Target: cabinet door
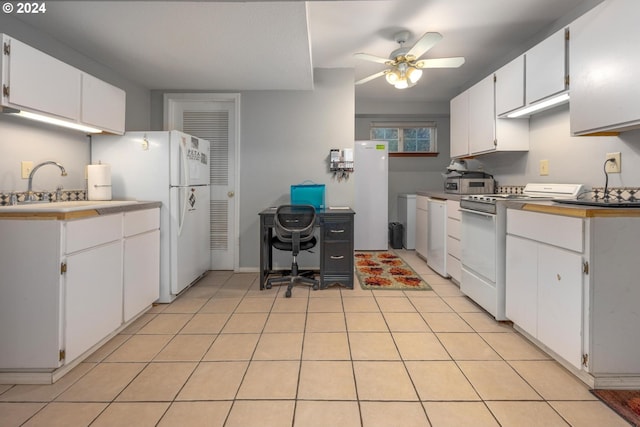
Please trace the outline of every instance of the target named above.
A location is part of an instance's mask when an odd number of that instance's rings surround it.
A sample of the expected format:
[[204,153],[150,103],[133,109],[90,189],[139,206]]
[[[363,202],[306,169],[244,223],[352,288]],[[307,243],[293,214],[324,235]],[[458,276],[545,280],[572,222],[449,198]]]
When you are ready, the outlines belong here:
[[450,157],[461,157],[469,154],[469,147],[468,143],[469,137],[469,92],[465,91],[450,101]]
[[159,278],[160,264],[160,230],[149,232],[124,239],[124,278],[123,282],[124,292],[124,322],[129,321],[159,298],[160,276]]
[[124,91],[116,87],[83,72],[82,77],[82,90],[81,121],[86,124],[110,131],[119,134],[124,134],[125,125],[126,95]]
[[76,253],[67,257],[67,270],[65,280],[65,345],[66,355],[65,364],[72,361],[118,328],[122,322],[122,245],[120,240],[112,243]]
[[538,250],[536,242],[509,235],[506,239],[506,278],[505,282],[506,296],[506,317],[533,337],[537,337],[537,323],[538,309],[537,305],[538,281]]
[[526,102],[530,104],[563,91],[567,88],[565,79],[567,58],[566,57],[566,42],[565,29],[562,29],[535,46],[526,53]]
[[417,253],[421,256],[426,259],[428,247],[427,248],[428,236],[428,198],[423,196],[416,196],[416,227],[415,248]]
[[15,39],[10,39],[11,47],[9,58],[9,81],[4,83],[9,85],[10,95],[8,101],[10,105],[38,112],[44,112],[54,114],[62,118],[78,121],[80,113],[80,71]]
[[538,274],[538,339],[544,344],[577,368],[581,368],[582,340],[582,255],[573,252],[541,244],[538,253],[539,265]]
[[571,132],[576,135],[612,130],[619,130],[640,125],[640,80],[637,75],[637,71],[640,67],[640,56],[636,53],[640,44],[640,27],[637,23],[638,9],[638,0],[609,0],[596,7],[571,24],[570,59],[571,85],[570,120]]
[[524,56],[520,56],[496,71],[495,93],[496,99],[496,114],[500,115],[524,106],[525,104],[525,63]]
[[469,154],[475,154],[495,150],[495,116],[494,81],[493,73],[469,89]]

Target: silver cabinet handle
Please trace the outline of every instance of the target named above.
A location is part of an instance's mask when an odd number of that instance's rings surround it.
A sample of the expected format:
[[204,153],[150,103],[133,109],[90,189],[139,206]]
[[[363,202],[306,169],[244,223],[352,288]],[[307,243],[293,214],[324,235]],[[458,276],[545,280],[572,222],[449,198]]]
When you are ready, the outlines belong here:
[[345,257],[343,256],[332,256],[329,258],[336,260],[342,259]]
[[333,229],[329,231],[332,233],[342,233],[346,230],[342,229],[338,230],[333,230]]

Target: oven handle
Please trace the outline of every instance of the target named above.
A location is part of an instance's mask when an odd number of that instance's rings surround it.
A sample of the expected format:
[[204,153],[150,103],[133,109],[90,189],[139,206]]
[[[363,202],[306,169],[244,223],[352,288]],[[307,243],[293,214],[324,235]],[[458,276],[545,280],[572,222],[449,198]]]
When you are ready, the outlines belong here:
[[464,212],[472,214],[479,215],[487,217],[492,218],[496,216],[496,214],[492,213],[488,213],[480,211],[463,208],[458,209],[462,212]]

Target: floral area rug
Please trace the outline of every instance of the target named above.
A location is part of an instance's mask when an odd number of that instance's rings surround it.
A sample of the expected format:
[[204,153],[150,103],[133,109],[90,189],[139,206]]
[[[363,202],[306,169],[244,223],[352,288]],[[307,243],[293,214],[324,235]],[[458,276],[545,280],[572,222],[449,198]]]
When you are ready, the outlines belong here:
[[418,290],[431,290],[432,288],[408,265],[398,256],[394,253],[389,251],[355,251],[355,259],[356,273],[361,286],[364,289]]
[[596,389],[591,392],[601,400],[633,426],[640,427],[640,390],[616,390]]

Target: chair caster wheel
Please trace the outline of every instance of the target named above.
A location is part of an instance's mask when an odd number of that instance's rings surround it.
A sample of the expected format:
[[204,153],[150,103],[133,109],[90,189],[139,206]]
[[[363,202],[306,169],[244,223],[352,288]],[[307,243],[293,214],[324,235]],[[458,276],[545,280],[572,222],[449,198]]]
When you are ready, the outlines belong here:
[[272,289],[272,285],[270,284],[266,284],[265,287],[267,289]]
[[316,284],[314,284],[312,288],[314,291],[318,290],[319,288],[320,287]]
[[285,296],[286,298],[290,298],[292,294],[291,290],[287,290],[285,294]]

